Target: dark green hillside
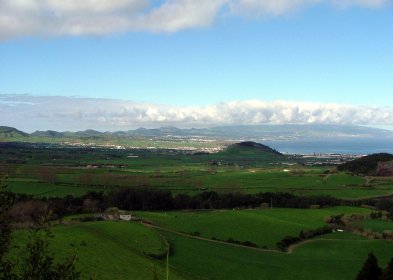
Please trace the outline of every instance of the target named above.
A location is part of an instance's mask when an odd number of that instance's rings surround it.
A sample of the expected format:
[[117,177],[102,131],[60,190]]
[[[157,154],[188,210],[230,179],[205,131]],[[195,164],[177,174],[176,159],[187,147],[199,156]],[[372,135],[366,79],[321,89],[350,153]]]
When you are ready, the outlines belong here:
[[102,137],[104,138],[106,136],[105,133],[94,130],[88,129],[87,130],[75,132],[60,132],[51,130],[43,131],[36,131],[30,134],[32,136],[36,137],[57,138],[66,138],[64,139],[72,138],[79,139],[77,138],[94,137]]
[[63,133],[51,130],[46,130],[48,131],[36,131],[30,134],[31,136],[38,137],[64,137],[64,135]]
[[379,154],[374,154],[359,158],[349,162],[342,164],[337,167],[339,171],[345,171],[350,172],[355,174],[372,175],[380,175],[378,171],[378,167],[380,163],[385,162],[391,161],[393,160],[393,156],[392,154],[384,153],[377,153]]
[[0,126],[0,138],[5,138],[22,137],[27,137],[30,135],[22,131],[16,129],[16,128],[5,126]]
[[280,163],[288,160],[287,156],[286,156],[271,148],[262,144],[257,143],[253,142],[242,142],[240,143],[232,144],[225,149],[217,153],[208,156],[213,164],[222,165],[226,165],[255,166],[267,166],[267,165]]
[[105,134],[103,133],[95,130],[89,129],[87,129],[87,130],[75,132],[74,135],[80,137],[89,137],[102,136]]
[[282,155],[281,153],[265,145],[258,143],[250,141],[245,141],[247,142],[242,142],[230,145],[226,150],[225,152],[228,153],[246,153],[253,152],[257,154],[262,152],[263,153],[268,153],[276,155]]

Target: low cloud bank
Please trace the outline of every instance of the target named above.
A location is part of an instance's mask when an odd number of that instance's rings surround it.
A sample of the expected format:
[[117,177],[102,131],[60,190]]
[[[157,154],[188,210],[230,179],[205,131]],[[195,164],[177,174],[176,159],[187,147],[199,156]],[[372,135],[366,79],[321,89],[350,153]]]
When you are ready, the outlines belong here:
[[381,126],[388,126],[393,124],[393,108],[389,107],[360,106],[329,103],[322,103],[287,101],[263,101],[259,100],[233,101],[205,106],[195,106],[183,107],[142,103],[121,100],[66,97],[19,95],[0,95],[0,119],[1,125],[13,126],[28,131],[47,129],[64,130],[75,130],[91,128],[101,130],[123,130],[136,128],[141,126],[148,127],[168,126],[172,125],[180,127],[203,127],[221,125],[291,124],[329,124]]

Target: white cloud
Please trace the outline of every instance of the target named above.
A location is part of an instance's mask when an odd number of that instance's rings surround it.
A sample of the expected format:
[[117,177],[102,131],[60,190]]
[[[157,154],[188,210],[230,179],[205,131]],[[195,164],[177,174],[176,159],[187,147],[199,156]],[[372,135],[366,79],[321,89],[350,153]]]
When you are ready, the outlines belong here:
[[136,16],[149,6],[148,0],[112,0],[110,1],[102,0],[6,0],[0,0],[0,38],[7,38],[15,36],[28,35],[70,35],[93,34],[102,34],[114,32],[125,31],[129,29],[132,18]]
[[341,124],[364,125],[383,125],[388,126],[393,124],[393,108],[389,107],[385,108],[368,106],[359,106],[330,103],[320,103],[285,101],[269,101],[254,100],[225,102],[213,105],[196,107],[195,106],[183,107],[138,103],[122,100],[35,96],[26,95],[0,95],[0,123],[20,128],[41,129],[55,129],[62,130],[69,129],[73,130],[90,128],[102,130],[130,129],[141,126],[150,127],[173,125],[181,127],[250,124]]
[[115,11],[123,9],[127,9],[132,11],[135,7],[139,8],[144,6],[148,3],[144,1],[117,0],[113,0],[109,1],[105,0],[82,0],[84,1],[76,0],[47,0],[40,2],[50,10],[56,11],[59,13],[106,13]]
[[229,9],[231,16],[251,16],[256,17],[279,16],[303,7],[319,4],[327,4],[341,8],[353,6],[362,6],[368,8],[378,8],[393,2],[390,0],[197,0],[164,0],[158,5],[153,5],[153,0],[24,0],[0,0],[0,39],[7,39],[19,36],[50,36],[73,35],[102,35],[115,32],[138,31],[171,32],[192,28],[205,27],[211,25],[220,14]]
[[331,0],[332,4],[334,4],[334,5],[342,8],[346,8],[352,6],[361,6],[371,8],[379,8],[392,2],[390,1],[392,0]]
[[256,17],[265,16],[276,16],[284,14],[296,10],[305,6],[312,5],[323,1],[321,0],[259,0],[235,0],[230,3],[230,11],[234,14],[239,15],[243,15]]
[[392,0],[232,0],[229,5],[232,14],[239,15],[257,17],[278,16],[292,12],[305,7],[320,4],[330,5],[334,7],[343,8],[348,8],[354,6],[369,8],[379,8],[392,3]]
[[138,18],[135,23],[136,29],[146,30],[172,32],[184,29],[199,27],[204,27],[212,24],[219,10],[228,0],[167,0],[163,5],[153,9],[148,13]]

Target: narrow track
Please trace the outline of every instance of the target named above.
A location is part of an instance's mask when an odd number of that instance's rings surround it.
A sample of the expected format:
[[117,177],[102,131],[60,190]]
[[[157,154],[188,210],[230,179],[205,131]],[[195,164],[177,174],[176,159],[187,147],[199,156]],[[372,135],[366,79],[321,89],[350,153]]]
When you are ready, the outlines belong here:
[[[348,239],[343,239],[323,238],[307,239],[292,245],[287,248],[286,252],[275,249],[265,249],[261,248],[242,245],[219,240],[215,240],[194,235],[181,232],[167,228],[156,225],[145,221],[143,221],[142,224],[147,227],[175,234],[186,237],[209,242],[223,244],[229,246],[237,247],[262,252],[266,252],[282,254],[292,254],[296,248],[308,243],[319,241],[348,241]],[[370,240],[367,239],[363,240],[355,240],[362,242]]]

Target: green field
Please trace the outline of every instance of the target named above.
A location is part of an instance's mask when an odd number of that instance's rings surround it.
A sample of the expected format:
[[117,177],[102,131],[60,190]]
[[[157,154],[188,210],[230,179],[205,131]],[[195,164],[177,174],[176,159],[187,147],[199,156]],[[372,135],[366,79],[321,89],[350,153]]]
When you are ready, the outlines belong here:
[[276,248],[276,243],[288,235],[293,236],[297,236],[301,230],[309,230],[325,226],[325,217],[343,214],[362,213],[362,214],[371,213],[368,209],[345,207],[335,207],[326,209],[291,209],[235,210],[200,211],[152,212],[137,212],[138,217],[162,227],[181,232],[192,234],[211,239],[214,238],[225,241],[231,238],[235,240],[253,242],[260,248]]
[[366,230],[370,230],[375,232],[392,231],[393,231],[393,221],[384,220],[372,219],[365,219],[367,220],[362,220],[359,224],[360,226]]
[[[54,226],[53,231],[54,237],[51,241],[51,248],[59,258],[63,258],[71,251],[76,251],[78,258],[77,265],[77,269],[82,272],[82,279],[89,279],[92,275],[99,279],[153,279],[153,271],[156,271],[161,280],[166,275],[165,264],[165,259],[159,260],[149,256],[154,255],[161,255],[165,256],[168,249],[168,245],[165,239],[158,233],[137,223],[123,222],[86,222],[77,224]],[[14,242],[21,248],[26,241],[27,231],[16,231]],[[183,278],[174,271],[170,271],[171,279],[181,279]]]
[[[213,240],[203,240],[196,236],[188,236],[162,229],[150,228],[134,222],[81,222],[53,227],[54,237],[51,242],[51,249],[55,251],[58,258],[63,258],[72,250],[78,254],[77,268],[82,272],[82,279],[88,279],[93,276],[97,279],[154,279],[155,270],[159,279],[165,279],[165,253],[170,245],[171,251],[169,262],[170,266],[169,279],[270,279],[274,280],[289,279],[317,279],[335,279],[339,280],[354,279],[368,253],[372,252],[378,257],[381,266],[385,266],[393,255],[393,243],[381,240],[371,240],[346,232],[337,232],[320,236],[300,244],[288,253],[270,251],[257,248],[241,247],[233,244],[217,242]],[[308,214],[306,209],[298,213],[296,209],[284,209],[260,210],[266,214],[251,220],[260,222],[254,224],[252,238],[262,240],[260,236],[268,238],[265,233],[276,234],[289,233],[297,227],[319,226],[325,214],[363,212],[367,210],[356,208],[339,207],[329,210],[309,210],[315,212]],[[223,228],[219,225],[213,225],[219,220],[205,212],[197,215],[206,217],[211,223],[207,223],[217,231],[224,230],[223,236],[231,233],[240,237],[250,237],[248,229],[240,230],[244,225],[238,221],[247,216],[249,211],[244,209],[244,216],[227,221],[228,228]],[[14,242],[21,250],[26,240],[27,230],[16,231]],[[202,224],[201,217],[184,213],[183,220],[188,215],[188,229],[194,223]],[[162,255],[163,259],[150,258],[151,255]],[[158,213],[144,213],[149,217]],[[171,217],[173,213],[162,215]],[[296,220],[289,222],[291,216]],[[16,255],[19,249],[14,249]],[[172,225],[171,229],[178,230]]]
[[[276,244],[287,236],[297,237],[301,231],[314,230],[325,226],[327,217],[345,214],[369,214],[373,211],[366,208],[343,206],[316,209],[276,208],[282,199],[291,202],[281,207],[303,207],[316,208],[320,206],[368,204],[364,199],[393,195],[393,180],[358,176],[336,171],[332,166],[304,166],[293,157],[241,147],[233,147],[215,154],[192,154],[171,150],[119,150],[103,148],[76,148],[8,146],[0,150],[0,175],[7,175],[5,183],[12,192],[30,195],[35,198],[65,197],[62,199],[48,199],[56,214],[54,223],[53,230],[54,237],[50,245],[57,258],[62,259],[73,249],[78,255],[77,267],[82,273],[82,279],[166,279],[166,253],[170,252],[169,262],[170,266],[169,279],[307,279],[354,279],[369,252],[374,252],[384,267],[393,255],[393,243],[383,240],[370,240],[350,232],[333,232],[302,241],[285,248],[287,252],[279,251]],[[82,218],[91,217],[95,212],[108,213],[105,209],[119,206],[120,210],[147,209],[230,208],[233,204],[241,209],[163,211],[139,211],[132,213],[146,222],[80,222]],[[18,225],[29,225],[29,215],[40,211],[40,205],[20,196],[13,214]],[[380,232],[393,229],[391,221],[366,219],[360,222],[362,228]],[[22,254],[27,240],[27,230],[17,230],[14,235],[12,254],[15,258]],[[311,198],[307,197],[314,195],[331,196],[342,200]],[[122,188],[140,188],[121,192],[110,192]],[[248,195],[247,194],[276,193],[277,201],[272,195]],[[373,199],[369,205],[376,205],[383,198]],[[178,199],[190,200],[183,207]],[[89,192],[103,192],[104,195],[91,193],[84,197]],[[220,200],[214,205],[214,194]],[[294,197],[277,192],[294,194]],[[187,194],[191,196],[175,196],[179,194]],[[152,191],[158,189],[172,192]],[[251,206],[260,208],[244,209]]]
[[[219,170],[213,174],[204,167],[194,167],[187,169],[183,166],[179,166],[180,171],[150,170],[148,166],[140,170],[107,170],[87,171],[64,168],[56,172],[56,182],[52,183],[43,181],[33,174],[29,177],[21,177],[12,174],[6,182],[13,192],[49,197],[62,196],[73,194],[78,196],[90,191],[102,191],[122,187],[136,187],[145,186],[167,190],[177,193],[197,194],[201,191],[234,192],[256,193],[263,192],[286,192],[298,195],[328,195],[339,198],[348,199],[355,199],[388,195],[393,193],[393,184],[388,184],[369,186],[364,186],[364,179],[357,176],[350,176],[344,173],[335,174],[330,176],[326,179],[314,170],[305,170],[302,175],[294,175],[275,170],[249,170],[245,171]],[[88,174],[84,179],[82,174]]]
[[231,148],[215,154],[200,154],[196,155],[167,150],[126,150],[67,148],[34,148],[28,147],[14,148],[10,147],[0,149],[0,174],[8,176],[7,184],[12,191],[42,197],[66,196],[71,194],[79,196],[91,191],[103,191],[125,187],[151,187],[170,191],[175,194],[179,193],[196,194],[202,191],[256,193],[263,192],[288,192],[299,196],[320,195],[327,195],[344,199],[356,199],[393,195],[393,180],[367,180],[360,176],[354,176],[343,173],[327,174],[331,167],[304,167],[296,163],[296,158],[252,150],[243,147]]
[[65,184],[60,183],[56,184],[44,182],[32,180],[8,179],[7,183],[11,191],[18,193],[32,195],[38,197],[63,197],[68,195],[72,195],[77,197],[85,194],[90,191],[100,191],[104,190],[100,188],[96,188],[85,186],[80,186]]
[[345,280],[354,279],[361,266],[371,250],[379,259],[381,265],[385,266],[392,256],[393,244],[385,241],[373,240],[362,240],[342,239],[338,237],[333,240],[317,240],[304,244],[296,249],[292,254],[264,252],[196,239],[167,232],[163,232],[174,248],[174,253],[170,259],[171,266],[178,270],[191,276],[195,279],[268,279],[276,280],[299,279],[309,280],[317,279],[326,280],[330,279]]

